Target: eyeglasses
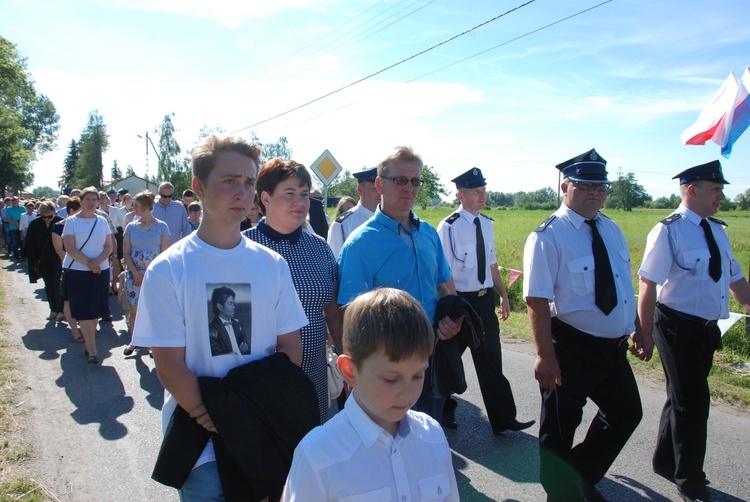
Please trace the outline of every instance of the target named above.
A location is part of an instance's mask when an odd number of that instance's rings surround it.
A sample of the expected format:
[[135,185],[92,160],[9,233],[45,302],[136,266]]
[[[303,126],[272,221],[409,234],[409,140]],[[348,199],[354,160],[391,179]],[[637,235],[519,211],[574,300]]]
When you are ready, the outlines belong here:
[[159,193],[159,196],[162,198],[166,198],[171,199],[173,196],[173,194],[168,194],[170,195]]
[[42,219],[46,220],[50,220],[53,219],[54,215],[50,215],[48,216],[42,216]]
[[412,186],[417,187],[421,186],[424,182],[424,179],[420,178],[408,178],[404,176],[381,176],[381,178],[392,182],[397,185],[401,186],[405,186],[410,182]]
[[585,191],[592,191],[605,192],[611,187],[611,183],[602,183],[580,182],[572,181],[573,186],[577,189]]

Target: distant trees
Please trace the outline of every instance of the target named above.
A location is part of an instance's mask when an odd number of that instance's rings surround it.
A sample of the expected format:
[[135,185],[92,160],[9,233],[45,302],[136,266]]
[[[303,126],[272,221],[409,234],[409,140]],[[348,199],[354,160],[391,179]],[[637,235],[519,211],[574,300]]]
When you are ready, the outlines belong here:
[[116,160],[113,161],[113,166],[111,172],[111,181],[113,184],[123,178],[121,170],[119,168],[118,164]]
[[175,128],[171,119],[175,113],[165,114],[162,124],[155,130],[159,134],[158,147],[158,161],[157,182],[168,181],[172,180],[173,173],[181,170],[182,164],[180,157],[182,151],[175,137]]
[[69,194],[73,187],[75,176],[77,162],[80,155],[80,148],[74,139],[72,139],[68,148],[68,153],[63,164],[63,173],[58,182],[60,191],[65,194]]
[[54,148],[59,128],[59,117],[53,104],[45,95],[36,92],[33,79],[27,70],[26,58],[21,55],[13,43],[0,36],[0,189],[4,193],[6,188],[11,185],[16,193],[33,182],[33,174],[29,166],[35,159]]
[[420,205],[422,209],[426,209],[426,207],[432,205],[434,201],[439,201],[442,196],[448,195],[447,191],[442,183],[440,183],[440,178],[433,167],[425,165],[422,171],[422,178],[424,182],[417,196],[416,205]]
[[32,195],[33,193],[34,198],[38,199],[43,197],[50,198],[55,198],[59,196],[59,192],[50,187],[46,186],[40,186],[42,187],[37,187],[32,190]]
[[613,182],[607,200],[605,204],[605,208],[612,209],[618,209],[631,212],[634,207],[643,207],[647,201],[651,201],[651,196],[649,196],[644,187],[637,183],[634,173],[630,172],[623,176],[621,174],[617,180]]
[[[516,207],[526,209],[542,209],[549,210],[556,209],[557,205],[557,193],[551,188],[547,187],[531,192],[523,192],[507,193],[488,191],[487,196],[487,205],[490,206]],[[459,203],[456,199],[455,204]]]
[[109,137],[106,131],[106,125],[102,117],[97,110],[92,110],[89,114],[87,126],[83,129],[78,145],[80,153],[75,166],[74,185],[77,189],[89,186],[95,186],[101,188],[103,184],[103,166],[102,157],[104,152],[108,149],[109,143]]

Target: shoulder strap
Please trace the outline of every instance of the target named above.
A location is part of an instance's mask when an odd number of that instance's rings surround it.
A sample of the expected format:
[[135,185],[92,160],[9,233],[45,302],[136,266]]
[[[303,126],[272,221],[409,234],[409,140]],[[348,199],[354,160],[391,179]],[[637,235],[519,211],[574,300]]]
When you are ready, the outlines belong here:
[[663,218],[660,222],[664,225],[669,225],[682,218],[682,214],[680,213],[673,213],[673,214],[664,219]]
[[[88,242],[98,222],[98,216],[95,220],[90,232],[87,238],[83,244],[79,249],[78,247],[78,251],[82,251],[82,250]],[[66,268],[71,268],[75,260],[73,260],[71,255],[71,262],[69,266]]]
[[725,227],[728,227],[728,224],[724,221],[714,217],[708,217],[708,219]]
[[535,228],[534,232],[543,232],[552,221],[556,219],[556,215],[552,215],[541,223],[540,225]]

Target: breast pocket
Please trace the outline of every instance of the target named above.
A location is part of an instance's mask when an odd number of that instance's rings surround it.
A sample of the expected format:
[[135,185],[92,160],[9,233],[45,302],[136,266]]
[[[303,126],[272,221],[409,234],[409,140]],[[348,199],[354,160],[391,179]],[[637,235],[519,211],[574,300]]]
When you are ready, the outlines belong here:
[[344,496],[339,499],[342,502],[388,502],[392,501],[391,494],[391,489],[387,487],[365,493]]
[[462,270],[473,269],[476,267],[476,248],[471,246],[458,246],[456,249],[456,260],[458,260],[458,265]]
[[683,254],[684,261],[683,266],[691,271],[691,273],[687,275],[688,280],[705,280],[708,276],[708,268],[710,257],[710,252],[706,247],[701,249],[698,249],[686,251]]
[[574,292],[579,295],[587,295],[594,292],[594,260],[593,255],[569,261],[567,266],[571,277],[571,284]]
[[420,501],[440,501],[445,499],[451,492],[451,488],[450,481],[447,475],[443,474],[424,479],[419,481],[420,497]]

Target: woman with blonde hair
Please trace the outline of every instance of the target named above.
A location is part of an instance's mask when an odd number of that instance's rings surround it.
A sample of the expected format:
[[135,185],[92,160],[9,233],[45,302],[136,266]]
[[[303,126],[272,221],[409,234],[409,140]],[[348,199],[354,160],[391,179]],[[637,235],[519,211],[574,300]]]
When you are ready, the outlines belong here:
[[[138,300],[144,273],[153,259],[168,248],[170,243],[170,232],[166,223],[155,218],[152,213],[155,197],[150,191],[145,190],[134,196],[134,212],[139,217],[127,225],[123,237],[123,255],[127,270],[126,281],[124,293],[130,305],[130,309],[127,314],[129,331],[131,335],[136,319]],[[131,343],[122,351],[125,356],[131,355],[135,348]]]
[[334,215],[333,220],[335,220],[345,212],[350,210],[354,208],[357,204],[356,200],[349,196],[343,196],[339,201],[336,208]]

